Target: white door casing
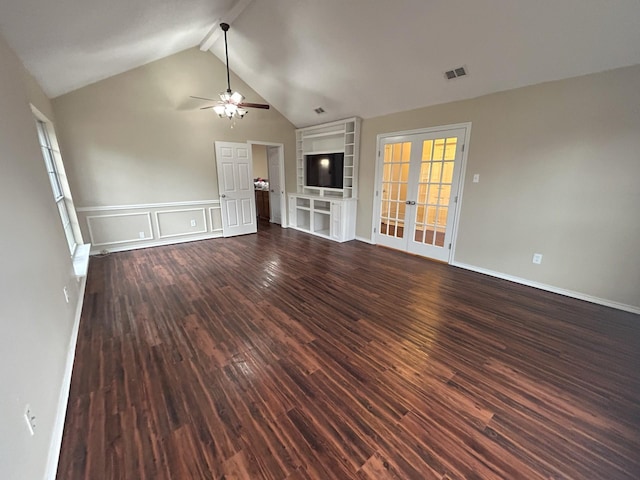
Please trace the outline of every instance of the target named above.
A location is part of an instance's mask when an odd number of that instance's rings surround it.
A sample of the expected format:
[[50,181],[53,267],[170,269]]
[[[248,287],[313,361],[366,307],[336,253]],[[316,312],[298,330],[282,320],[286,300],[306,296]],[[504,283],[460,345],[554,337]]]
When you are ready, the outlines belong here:
[[280,157],[280,149],[283,147],[267,146],[267,154],[269,182],[269,188],[270,222],[278,224],[282,224],[282,204],[284,197],[284,192],[281,186]]
[[251,158],[248,145],[244,143],[221,142],[215,141],[216,160],[223,227],[223,236],[227,237],[253,233],[257,232],[256,210]]
[[451,262],[453,258],[466,158],[466,145],[469,139],[471,123],[468,123],[378,136],[378,155],[376,171],[376,190],[373,215],[372,237],[376,243],[443,261]]

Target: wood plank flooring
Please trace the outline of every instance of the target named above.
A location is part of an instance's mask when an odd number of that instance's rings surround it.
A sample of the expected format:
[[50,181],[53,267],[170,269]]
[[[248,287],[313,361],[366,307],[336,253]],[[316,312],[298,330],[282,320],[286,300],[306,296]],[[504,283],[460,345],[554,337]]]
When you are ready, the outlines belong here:
[[57,479],[270,479],[274,480],[505,479],[639,479],[640,475],[640,317],[548,293],[359,242],[338,244],[291,230],[266,227],[254,235],[119,253],[91,260]]

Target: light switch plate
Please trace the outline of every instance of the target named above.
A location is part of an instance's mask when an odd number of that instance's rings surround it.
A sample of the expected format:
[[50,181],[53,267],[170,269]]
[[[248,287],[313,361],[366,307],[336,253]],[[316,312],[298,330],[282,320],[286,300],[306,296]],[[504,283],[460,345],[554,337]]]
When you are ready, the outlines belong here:
[[480,178],[479,174],[474,174],[473,177],[473,183],[479,183],[479,178]]

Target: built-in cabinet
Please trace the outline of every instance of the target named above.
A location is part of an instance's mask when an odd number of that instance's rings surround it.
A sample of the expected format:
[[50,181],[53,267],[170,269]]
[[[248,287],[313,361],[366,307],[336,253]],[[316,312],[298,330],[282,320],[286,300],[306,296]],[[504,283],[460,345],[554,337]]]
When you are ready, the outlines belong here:
[[[351,240],[355,238],[356,211],[358,190],[358,169],[361,119],[356,117],[296,130],[296,166],[297,194],[289,194],[289,225],[299,230],[340,242]],[[344,153],[343,188],[331,188],[306,185],[305,156],[324,153]]]
[[333,199],[310,195],[290,194],[289,199],[290,226],[299,230],[339,242],[349,241],[355,239],[356,199]]
[[256,205],[257,218],[264,220],[270,220],[270,197],[269,199],[270,191],[266,190],[255,189]]

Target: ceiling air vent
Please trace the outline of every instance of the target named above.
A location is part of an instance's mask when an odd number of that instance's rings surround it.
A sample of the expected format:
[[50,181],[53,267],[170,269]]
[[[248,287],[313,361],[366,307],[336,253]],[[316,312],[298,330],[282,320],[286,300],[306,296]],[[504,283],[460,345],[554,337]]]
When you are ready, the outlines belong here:
[[466,67],[462,66],[450,70],[445,72],[445,76],[447,80],[450,80],[464,76],[468,76],[467,75]]
[[322,107],[318,107],[314,109],[315,113],[320,115],[321,114],[325,113],[325,111]]

